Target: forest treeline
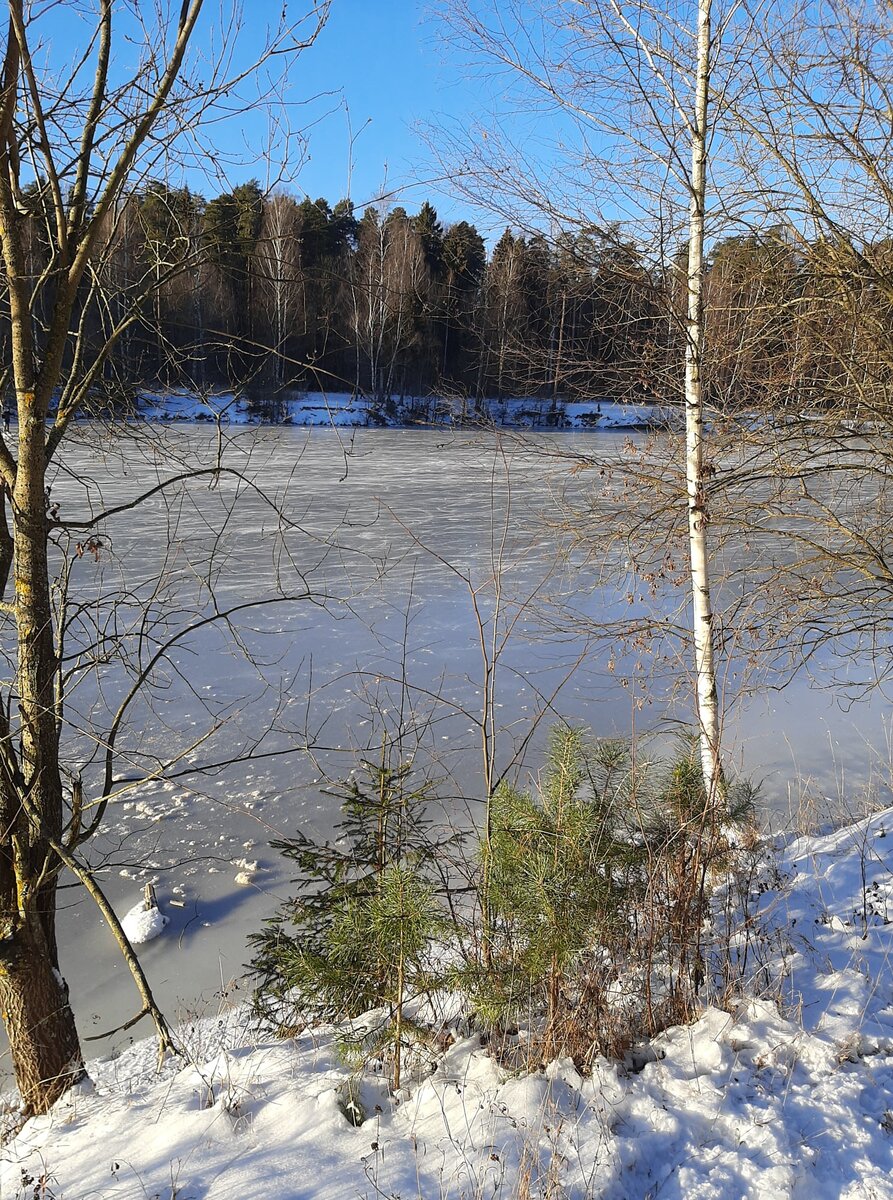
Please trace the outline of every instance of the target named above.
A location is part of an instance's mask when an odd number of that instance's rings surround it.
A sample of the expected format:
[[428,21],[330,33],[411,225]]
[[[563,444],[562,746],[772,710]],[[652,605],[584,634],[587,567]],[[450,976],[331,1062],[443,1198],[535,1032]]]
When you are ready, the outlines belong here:
[[[236,387],[268,394],[292,387],[366,393],[381,400],[408,395],[610,397],[671,403],[682,394],[686,247],[649,262],[618,226],[554,236],[506,229],[489,255],[480,232],[466,220],[444,226],[430,202],[411,214],[402,207],[371,207],[359,216],[349,200],[299,199],[280,189],[266,195],[254,180],[207,201],[191,190],[153,182],[119,204],[95,253],[92,289],[81,310],[81,337],[98,345],[111,341],[103,375],[107,385],[122,392],[136,386]],[[707,400],[715,406],[824,406],[840,394],[887,386],[886,328],[892,304],[882,285],[893,249],[887,245],[839,254],[833,245],[794,242],[790,233],[777,228],[722,239],[712,246],[706,277]],[[40,284],[48,262],[47,197],[36,183],[26,192],[29,263],[36,303],[49,306],[53,292]]]

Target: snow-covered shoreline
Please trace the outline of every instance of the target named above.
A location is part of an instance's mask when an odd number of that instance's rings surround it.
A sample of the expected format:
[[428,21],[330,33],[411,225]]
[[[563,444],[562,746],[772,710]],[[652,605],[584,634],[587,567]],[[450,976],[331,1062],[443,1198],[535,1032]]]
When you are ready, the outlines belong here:
[[476,402],[442,397],[401,397],[381,402],[348,393],[307,392],[294,394],[262,404],[254,403],[246,396],[225,392],[208,392],[201,395],[191,392],[140,392],[137,399],[139,419],[156,422],[197,421],[221,421],[228,425],[281,424],[309,427],[364,428],[402,428],[421,427],[466,428],[493,427],[519,430],[584,431],[662,429],[675,426],[681,418],[679,412],[653,403],[625,403],[599,398],[573,401],[532,398],[485,399]]
[[744,1197],[875,1198],[893,1195],[893,809],[829,833],[796,839],[781,848],[762,886],[739,895],[748,916],[729,930],[752,994],[729,1003],[730,1012],[709,1004],[692,1024],[667,1030],[638,1055],[640,1070],[600,1058],[585,1078],[567,1058],[520,1075],[500,1068],[477,1037],[454,1027],[448,1048],[422,1062],[413,1083],[394,1097],[375,1068],[353,1078],[369,1119],[356,1128],[345,1118],[343,1100],[351,1072],[337,1053],[337,1030],[318,1027],[286,1040],[258,1039],[246,1005],[192,1023],[180,1031],[187,1054],[155,1073],[155,1044],[147,1039],[110,1060],[91,1063],[91,1081],[23,1128],[0,1154],[0,1197],[32,1196],[25,1179],[46,1181],[42,1196],[65,1200],[146,1196],[183,1200],[291,1200],[389,1196],[402,1200],[487,1197],[611,1198],[677,1197],[728,1200]]

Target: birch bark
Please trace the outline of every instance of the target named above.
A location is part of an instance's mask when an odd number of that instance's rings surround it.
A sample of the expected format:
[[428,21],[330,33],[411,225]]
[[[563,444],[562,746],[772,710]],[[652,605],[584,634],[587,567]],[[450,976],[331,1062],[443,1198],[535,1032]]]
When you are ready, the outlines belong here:
[[704,238],[709,128],[709,94],[711,59],[711,0],[698,0],[696,80],[691,138],[691,174],[690,179],[685,376],[686,471],[696,705],[701,763],[709,803],[715,801],[722,784],[719,709],[709,568],[708,538],[709,514],[706,491],[704,411],[702,368],[704,349]]

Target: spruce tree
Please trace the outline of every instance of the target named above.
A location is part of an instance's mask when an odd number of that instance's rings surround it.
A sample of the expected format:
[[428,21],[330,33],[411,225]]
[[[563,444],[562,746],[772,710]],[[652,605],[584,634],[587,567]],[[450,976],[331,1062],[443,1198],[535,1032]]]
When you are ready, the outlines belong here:
[[303,833],[271,844],[299,868],[292,885],[297,889],[259,933],[249,936],[256,953],[251,965],[256,981],[255,1003],[261,1015],[285,1033],[314,1020],[350,1020],[384,1005],[388,1014],[369,1037],[360,1037],[366,1053],[377,1053],[383,1044],[392,1044],[395,1087],[399,1087],[406,995],[427,984],[426,953],[433,939],[444,932],[443,914],[436,896],[434,863],[442,853],[444,841],[432,842],[426,808],[431,798],[431,784],[411,782],[412,762],[390,763],[390,748],[385,744],[379,761],[363,760],[356,773],[327,792],[341,800],[342,818],[332,841],[316,842]]

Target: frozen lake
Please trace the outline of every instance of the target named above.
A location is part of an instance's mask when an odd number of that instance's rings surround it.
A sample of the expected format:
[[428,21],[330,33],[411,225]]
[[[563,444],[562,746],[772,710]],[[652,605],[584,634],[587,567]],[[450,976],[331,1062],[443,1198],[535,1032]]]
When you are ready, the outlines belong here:
[[[688,719],[685,703],[666,702],[684,670],[667,641],[658,660],[580,632],[635,617],[643,606],[629,603],[624,558],[612,549],[589,564],[562,546],[567,511],[593,487],[593,472],[571,470],[574,448],[610,460],[621,448],[617,433],[562,434],[515,439],[415,430],[361,430],[348,440],[331,430],[251,429],[233,433],[226,458],[242,475],[203,476],[183,490],[157,493],[146,505],[118,513],[100,532],[101,546],[74,559],[72,590],[81,601],[110,596],[97,610],[74,608],[68,647],[71,676],[69,765],[82,770],[88,802],[99,785],[111,716],[163,642],[171,648],[151,672],[152,704],[135,704],[116,737],[115,794],[90,854],[119,913],[131,908],[150,879],[172,923],[141,955],[157,997],[171,1018],[208,1010],[229,997],[247,958],[245,938],[287,893],[287,877],[266,843],[303,826],[325,836],[337,820],[337,802],[320,791],[326,779],[346,776],[364,749],[377,755],[384,729],[436,780],[444,805],[461,823],[473,818],[480,795],[480,728],[485,694],[480,635],[496,668],[492,694],[498,771],[536,766],[548,719],[532,733],[539,710],[587,725],[598,735],[640,733]],[[734,767],[761,779],[768,812],[780,826],[804,796],[851,796],[887,782],[890,725],[880,700],[842,712],[831,694],[800,682],[737,707],[727,723]],[[51,496],[69,521],[127,502],[212,451],[215,436],[205,426],[140,429],[131,440],[85,425],[65,453]],[[132,981],[91,901],[74,889],[61,892],[61,955],[82,1037],[119,1025],[139,1008]],[[669,615],[685,604],[680,591],[660,601]],[[109,1052],[104,1040],[85,1047],[90,1057]],[[231,615],[186,632],[214,611]],[[164,777],[138,782],[173,760]],[[126,670],[112,660],[119,650],[130,660]],[[145,1021],[125,1037],[150,1033]]]

